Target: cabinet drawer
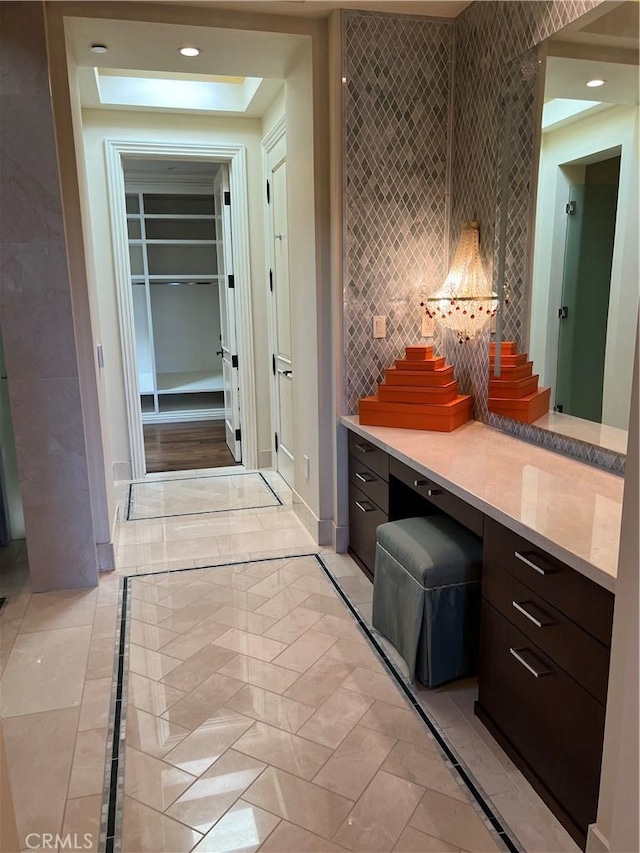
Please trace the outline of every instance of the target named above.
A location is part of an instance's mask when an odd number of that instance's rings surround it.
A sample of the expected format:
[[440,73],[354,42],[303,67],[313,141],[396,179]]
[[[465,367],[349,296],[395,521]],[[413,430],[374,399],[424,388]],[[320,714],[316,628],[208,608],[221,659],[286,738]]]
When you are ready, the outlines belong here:
[[365,465],[374,472],[380,476],[383,480],[388,481],[389,477],[389,458],[388,454],[351,431],[349,431],[349,454]]
[[479,536],[483,537],[483,526],[484,518],[483,513],[401,462],[391,456],[390,462],[389,473],[429,501],[439,509],[452,517]]
[[485,558],[483,569],[482,584],[482,596],[555,662],[604,705],[606,701],[609,665],[609,650],[603,645],[510,574]]
[[518,753],[525,763],[525,768],[534,773],[548,792],[561,806],[582,833],[586,834],[587,826],[596,819],[605,708],[537,648],[523,633],[518,630],[489,604],[483,600],[481,620],[479,707]]
[[349,478],[352,483],[381,509],[388,514],[389,504],[389,484],[377,474],[365,465],[355,456],[349,456]]
[[372,575],[374,571],[376,539],[376,530],[379,525],[388,522],[388,515],[373,503],[362,490],[351,483],[349,491],[349,545]]
[[610,647],[612,626],[614,595],[518,535],[488,517],[485,524],[484,555],[515,576],[519,580],[597,639],[606,646]]

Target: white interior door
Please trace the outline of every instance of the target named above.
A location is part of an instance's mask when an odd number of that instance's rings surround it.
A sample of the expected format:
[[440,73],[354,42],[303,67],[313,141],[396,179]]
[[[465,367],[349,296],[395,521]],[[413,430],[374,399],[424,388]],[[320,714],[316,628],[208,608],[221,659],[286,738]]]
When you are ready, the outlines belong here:
[[270,282],[272,303],[271,321],[272,327],[273,358],[272,362],[276,460],[277,470],[290,486],[294,486],[293,405],[293,395],[294,367],[292,358],[291,337],[287,199],[286,140],[284,135],[269,151],[267,156],[269,188],[268,195],[271,260]]
[[226,442],[236,462],[240,462],[242,458],[240,413],[239,370],[237,351],[235,291],[233,267],[229,179],[227,164],[222,164],[214,183],[216,221],[220,228],[220,232],[217,236],[219,287],[220,318],[224,403],[225,436]]

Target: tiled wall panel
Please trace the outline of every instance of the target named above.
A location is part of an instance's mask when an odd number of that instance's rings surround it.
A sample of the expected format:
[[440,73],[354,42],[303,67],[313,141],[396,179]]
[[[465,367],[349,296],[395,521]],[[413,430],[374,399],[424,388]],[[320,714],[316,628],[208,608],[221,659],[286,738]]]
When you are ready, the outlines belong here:
[[[401,354],[405,345],[419,341],[421,329],[420,289],[424,285],[431,293],[439,287],[446,271],[449,217],[448,168],[453,31],[451,22],[348,11],[344,16],[343,72],[346,78],[344,97],[345,217],[344,293],[346,412],[356,412],[358,398],[373,393],[383,371]],[[372,339],[372,315],[387,316],[387,339]]]

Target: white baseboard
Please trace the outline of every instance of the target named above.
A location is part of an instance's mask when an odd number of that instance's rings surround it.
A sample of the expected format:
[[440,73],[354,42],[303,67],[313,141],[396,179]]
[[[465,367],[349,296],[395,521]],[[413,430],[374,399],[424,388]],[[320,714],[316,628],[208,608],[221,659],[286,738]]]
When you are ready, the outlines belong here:
[[114,482],[129,480],[133,480],[132,466],[130,461],[123,461],[119,462],[113,462],[112,469]]
[[332,522],[332,539],[334,550],[335,548],[336,553],[347,553],[349,542],[349,529],[348,525],[336,525]]
[[141,419],[143,424],[175,423],[184,422],[192,422],[214,420],[224,420],[224,408],[213,408],[211,409],[198,409],[179,411],[173,411],[161,413],[143,413]]
[[268,468],[272,468],[273,464],[273,455],[271,450],[263,450],[258,452],[258,468],[261,469]]
[[113,543],[109,542],[110,543],[97,543],[97,550],[100,572],[113,571],[116,567],[115,549]]
[[319,519],[297,492],[293,490],[293,509],[305,527],[319,546],[332,545],[333,539],[333,523],[331,519]]
[[588,828],[586,847],[586,853],[609,853],[609,843],[599,830],[596,824],[591,824]]

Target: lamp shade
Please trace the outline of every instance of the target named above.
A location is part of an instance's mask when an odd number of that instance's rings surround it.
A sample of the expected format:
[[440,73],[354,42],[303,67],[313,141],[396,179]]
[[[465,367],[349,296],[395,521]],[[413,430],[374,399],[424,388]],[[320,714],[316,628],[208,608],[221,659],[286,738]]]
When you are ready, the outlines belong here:
[[456,332],[461,342],[472,339],[497,312],[498,306],[497,294],[491,291],[485,280],[479,256],[479,229],[477,221],[464,222],[462,233],[454,254],[452,265],[443,285],[435,294],[424,298],[421,304],[427,315],[443,326]]

